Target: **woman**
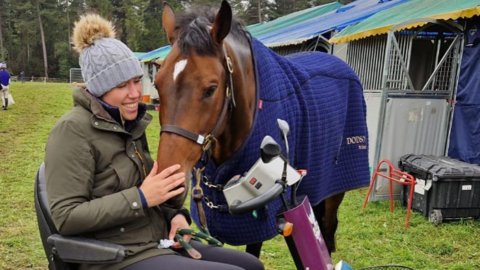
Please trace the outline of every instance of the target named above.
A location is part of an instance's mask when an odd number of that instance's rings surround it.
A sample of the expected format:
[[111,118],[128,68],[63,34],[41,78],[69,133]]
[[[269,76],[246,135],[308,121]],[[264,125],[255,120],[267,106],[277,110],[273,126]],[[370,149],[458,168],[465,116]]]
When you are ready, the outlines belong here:
[[140,102],[142,69],[130,49],[114,38],[114,31],[110,23],[97,15],[85,15],[75,24],[74,35],[75,48],[80,54],[79,60],[86,87],[75,89],[73,94],[75,107],[54,126],[47,143],[45,160],[47,192],[53,220],[58,231],[65,235],[79,235],[126,246],[128,256],[122,263],[111,265],[81,265],[79,269],[125,269],[129,270],[146,269],[263,269],[263,265],[254,257],[242,252],[205,245],[194,241],[189,242],[202,254],[202,260],[192,260],[177,242],[170,248],[157,248],[160,239],[173,239],[177,228],[189,228],[190,216],[186,209],[176,210],[163,205],[165,201],[183,192],[183,187],[175,189],[186,180],[184,173],[178,173],[180,166],[175,165],[157,173],[157,165],[150,156],[145,131],[152,118]]
[[1,64],[0,62],[0,82],[1,86],[0,89],[0,93],[3,98],[3,101],[4,105],[2,106],[3,110],[7,110],[8,109],[8,105],[9,99],[8,100],[9,91],[10,75],[8,71],[6,70],[7,66],[3,61]]

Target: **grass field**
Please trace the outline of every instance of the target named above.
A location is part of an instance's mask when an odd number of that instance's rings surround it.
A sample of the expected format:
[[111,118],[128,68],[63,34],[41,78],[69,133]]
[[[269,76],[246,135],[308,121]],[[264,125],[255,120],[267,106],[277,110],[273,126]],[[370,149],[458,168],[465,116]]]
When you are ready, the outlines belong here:
[[[50,130],[57,120],[72,107],[71,88],[68,84],[13,83],[10,90],[17,104],[11,106],[8,111],[0,111],[0,221],[0,269],[47,269],[47,262],[39,236],[33,200],[34,180],[37,169],[43,160],[45,143]],[[409,230],[404,229],[406,210],[400,206],[400,201],[395,203],[395,212],[390,214],[387,202],[369,203],[365,212],[360,210],[367,189],[348,192],[340,209],[340,223],[337,235],[337,251],[333,256],[333,261],[345,260],[355,268],[377,265],[398,264],[418,269],[480,269],[480,222],[469,220],[445,223],[437,228],[418,213],[412,213]],[[261,259],[265,264],[267,269],[294,269],[288,250],[281,237],[277,237],[264,244]],[[159,128],[158,121],[153,121],[148,130],[150,149],[156,151]],[[234,247],[241,249],[245,247]]]

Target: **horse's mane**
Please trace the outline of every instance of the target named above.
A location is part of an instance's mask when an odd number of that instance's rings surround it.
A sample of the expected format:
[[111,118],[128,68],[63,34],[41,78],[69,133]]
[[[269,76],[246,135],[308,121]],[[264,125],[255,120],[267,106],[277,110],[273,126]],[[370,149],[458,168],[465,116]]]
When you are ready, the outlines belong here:
[[[188,9],[179,15],[176,19],[176,24],[178,36],[177,44],[182,54],[188,55],[189,51],[191,50],[200,55],[215,55],[215,46],[209,32],[214,21],[217,9],[210,7],[200,7],[196,6]],[[234,17],[232,19],[231,29],[229,34],[234,36],[235,40],[248,44],[247,37],[247,31],[242,21]]]

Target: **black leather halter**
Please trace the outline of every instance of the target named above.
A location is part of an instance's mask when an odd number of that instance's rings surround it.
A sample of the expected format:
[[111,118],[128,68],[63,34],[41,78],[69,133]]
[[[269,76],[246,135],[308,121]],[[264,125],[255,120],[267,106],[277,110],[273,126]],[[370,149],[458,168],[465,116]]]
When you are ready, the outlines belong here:
[[218,119],[212,130],[205,136],[201,134],[194,133],[178,126],[172,125],[162,125],[161,128],[160,135],[164,132],[176,134],[180,136],[184,137],[195,142],[203,146],[203,153],[209,150],[213,142],[217,140],[215,136],[217,131],[227,114],[228,108],[232,109],[231,106],[235,107],[236,106],[234,97],[234,93],[232,77],[233,69],[233,64],[230,57],[228,56],[227,51],[224,44],[223,49],[225,57],[226,68],[225,69],[227,74],[226,89],[225,97],[222,110]]

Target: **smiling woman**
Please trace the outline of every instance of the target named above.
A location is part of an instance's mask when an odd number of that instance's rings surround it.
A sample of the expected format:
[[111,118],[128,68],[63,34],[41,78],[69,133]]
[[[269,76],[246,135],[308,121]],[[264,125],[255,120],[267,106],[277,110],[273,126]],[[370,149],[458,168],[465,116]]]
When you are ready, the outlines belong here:
[[141,77],[136,77],[120,84],[102,96],[101,99],[108,104],[112,105],[116,107],[120,110],[122,118],[130,121],[135,120],[138,114],[138,109],[141,96],[142,88],[141,81]]

